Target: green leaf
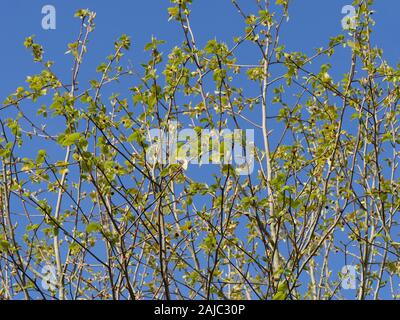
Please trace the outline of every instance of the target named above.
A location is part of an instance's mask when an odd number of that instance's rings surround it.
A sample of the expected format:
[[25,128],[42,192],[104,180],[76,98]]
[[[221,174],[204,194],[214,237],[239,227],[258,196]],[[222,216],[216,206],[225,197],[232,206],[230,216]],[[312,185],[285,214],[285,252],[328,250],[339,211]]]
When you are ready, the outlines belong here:
[[169,9],[168,7],[168,12],[171,18],[172,18],[176,17],[179,13],[179,7],[170,7]]
[[41,165],[44,161],[46,157],[47,153],[46,154],[46,150],[40,149],[42,150],[39,150],[37,155],[36,162],[37,165]]
[[99,232],[101,229],[101,225],[99,223],[91,222],[93,223],[89,223],[86,227],[86,232],[89,233]]
[[288,292],[288,287],[286,282],[283,282],[279,284],[278,287],[276,294],[274,295],[272,299],[275,300],[285,300],[287,298]]
[[0,252],[4,252],[8,250],[10,246],[8,242],[9,241],[4,240],[0,240]]
[[80,133],[71,133],[73,134],[68,134],[61,137],[59,142],[60,142],[62,146],[70,146],[74,144],[82,137]]

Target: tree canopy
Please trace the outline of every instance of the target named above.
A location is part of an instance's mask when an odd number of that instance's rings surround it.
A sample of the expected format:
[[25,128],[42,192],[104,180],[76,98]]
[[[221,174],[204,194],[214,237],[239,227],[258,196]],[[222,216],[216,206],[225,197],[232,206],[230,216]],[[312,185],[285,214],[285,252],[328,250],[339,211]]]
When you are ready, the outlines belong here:
[[[85,8],[75,13],[80,30],[66,50],[71,57],[71,74],[57,75],[38,38],[28,37],[24,44],[43,71],[27,76],[25,83],[6,98],[0,110],[0,298],[9,299],[294,299],[343,299],[343,278],[351,288],[354,281],[353,299],[399,298],[399,214],[400,201],[399,160],[400,70],[385,60],[384,52],[371,41],[374,28],[372,16],[373,0],[354,0],[355,16],[348,19],[348,28],[314,50],[312,55],[287,50],[279,35],[290,17],[290,0],[253,1],[258,10],[247,13],[238,0],[231,1],[246,26],[231,45],[211,38],[203,48],[196,41],[196,34],[191,25],[191,0],[172,0],[168,17],[181,27],[182,44],[164,53],[164,41],[153,36],[144,49],[148,54],[148,61],[133,63],[129,58],[131,38],[125,34],[115,41],[113,50],[95,71],[83,70],[97,13]],[[254,157],[253,168],[245,173],[238,171],[237,163],[226,161],[234,147],[227,140],[211,142],[202,149],[202,138],[224,131],[235,137],[234,131],[253,133],[254,142],[244,135],[238,137],[243,155]],[[151,136],[150,132],[170,132],[190,129],[196,139],[188,140],[184,133],[177,145],[178,161],[158,161],[161,136]],[[334,78],[330,61],[339,50],[346,50],[348,59],[341,61],[348,69],[341,79]],[[238,50],[247,46],[258,52],[258,60],[245,64],[235,55]],[[193,163],[191,156],[212,151],[224,161],[213,163]]]

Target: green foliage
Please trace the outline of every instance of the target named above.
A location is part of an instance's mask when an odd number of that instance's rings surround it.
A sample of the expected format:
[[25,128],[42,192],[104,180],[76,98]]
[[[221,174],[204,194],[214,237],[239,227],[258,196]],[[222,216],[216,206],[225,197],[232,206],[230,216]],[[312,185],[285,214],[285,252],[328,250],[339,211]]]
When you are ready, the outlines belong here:
[[[350,34],[334,36],[311,54],[287,51],[279,35],[289,16],[290,1],[256,2],[257,12],[245,14],[237,1],[231,1],[243,20],[243,31],[231,42],[211,39],[201,46],[196,42],[190,22],[191,0],[174,0],[166,13],[182,28],[182,44],[169,46],[165,41],[152,37],[144,48],[149,60],[133,66],[126,53],[135,44],[127,34],[110,43],[110,54],[92,72],[83,67],[95,26],[95,13],[87,9],[78,10],[74,16],[80,20],[82,31],[65,47],[72,66],[72,75],[57,76],[53,69],[54,62],[45,60],[44,50],[31,36],[23,44],[33,53],[33,60],[41,64],[43,71],[32,75],[4,101],[0,117],[2,132],[0,139],[0,265],[11,272],[0,276],[1,283],[12,283],[14,290],[0,290],[0,298],[10,299],[20,293],[27,297],[40,297],[42,289],[30,286],[33,278],[39,284],[38,272],[42,266],[54,263],[59,275],[56,298],[97,299],[171,299],[324,299],[341,298],[339,279],[331,270],[333,258],[336,265],[351,257],[362,277],[355,298],[379,298],[382,289],[399,274],[398,216],[400,185],[398,174],[400,131],[399,121],[400,75],[399,66],[391,66],[370,38],[374,23],[370,15],[371,1],[354,1],[357,11],[357,27]],[[151,129],[169,130],[175,122],[179,130],[189,126],[201,137],[202,130],[255,129],[255,171],[247,176],[237,175],[234,164],[198,165],[193,176],[187,163],[152,163],[148,157],[152,150]],[[258,55],[253,61],[242,62],[238,50],[244,46],[256,47]],[[339,79],[332,59],[339,52],[349,71]],[[224,158],[226,144],[222,142],[217,150]],[[189,150],[201,149],[201,144],[191,144]],[[177,151],[187,152],[180,141]]]

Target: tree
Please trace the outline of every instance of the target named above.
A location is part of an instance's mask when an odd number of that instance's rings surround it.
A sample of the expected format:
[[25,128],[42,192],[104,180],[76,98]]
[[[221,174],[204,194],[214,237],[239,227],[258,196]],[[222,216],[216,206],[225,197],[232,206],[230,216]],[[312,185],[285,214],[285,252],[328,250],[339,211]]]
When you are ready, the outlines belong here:
[[[52,69],[53,62],[45,59],[43,47],[32,36],[26,39],[25,46],[32,51],[35,62],[42,64],[43,72],[27,77],[27,87],[19,87],[1,106],[0,297],[7,299],[24,298],[93,299],[327,299],[343,297],[342,281],[358,282],[354,299],[398,298],[399,291],[396,287],[400,275],[398,229],[400,199],[398,171],[400,72],[385,60],[382,50],[373,45],[371,38],[374,23],[371,16],[372,1],[355,0],[356,15],[345,34],[334,38],[310,56],[300,52],[288,52],[278,37],[289,16],[290,0],[255,2],[259,12],[246,13],[237,0],[231,1],[246,24],[244,32],[236,38],[233,46],[211,39],[204,48],[199,47],[190,23],[191,0],[173,0],[168,13],[182,28],[183,43],[165,55],[160,50],[164,42],[153,37],[145,48],[150,58],[139,70],[125,58],[132,41],[124,34],[115,43],[114,51],[97,69],[98,77],[85,85],[80,79],[96,14],[88,10],[76,11],[82,24],[77,39],[67,46],[72,59],[72,75],[59,77]],[[348,71],[339,82],[333,79],[329,61],[342,46],[349,51]],[[229,160],[233,151],[233,140],[238,142],[245,156],[254,155],[254,168],[243,175]],[[259,51],[259,60],[250,65],[241,64],[235,53],[244,45]],[[194,157],[210,152],[224,160],[216,165],[192,165]],[[171,133],[190,127],[197,135],[186,140],[186,131],[174,149],[169,149]],[[254,144],[242,136],[237,137],[233,130],[252,129],[255,137]],[[249,94],[242,85],[244,81],[259,91],[257,95]],[[342,272],[354,265],[353,279]],[[124,78],[135,84],[126,90]],[[219,135],[225,129],[228,135]]]

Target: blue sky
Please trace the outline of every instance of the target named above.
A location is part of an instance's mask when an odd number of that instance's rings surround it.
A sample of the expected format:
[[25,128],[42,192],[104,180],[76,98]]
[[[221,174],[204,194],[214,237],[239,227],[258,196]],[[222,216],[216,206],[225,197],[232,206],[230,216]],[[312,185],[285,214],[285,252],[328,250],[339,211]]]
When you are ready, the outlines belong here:
[[[36,73],[41,70],[39,65],[33,63],[31,55],[23,46],[24,39],[32,34],[36,35],[37,41],[45,47],[45,59],[56,61],[54,69],[59,74],[70,74],[70,56],[64,54],[67,49],[67,44],[74,41],[80,24],[72,16],[77,9],[88,8],[97,12],[96,28],[89,45],[89,52],[81,72],[89,79],[95,76],[95,69],[113,49],[113,43],[122,33],[131,36],[133,47],[126,57],[137,65],[148,58],[143,49],[152,36],[168,41],[161,49],[165,51],[182,42],[182,33],[179,25],[174,22],[168,22],[167,8],[170,2],[152,0],[148,1],[126,0],[77,0],[73,1],[57,0],[48,1],[30,0],[3,0],[0,14],[0,40],[2,44],[0,54],[0,100],[3,101],[6,96],[23,84],[27,75]],[[340,12],[343,6],[351,3],[351,0],[294,0],[290,12],[290,20],[283,29],[282,40],[288,51],[302,51],[310,55],[314,48],[325,46],[330,38],[342,33],[341,20],[344,15]],[[207,41],[214,38],[232,45],[234,36],[242,35],[244,24],[229,0],[195,0],[192,9],[192,26],[200,47],[204,46]],[[386,0],[379,0],[375,6],[374,18],[377,22],[374,37],[375,44],[384,49],[386,59],[393,64],[399,64],[400,48],[398,40],[400,1]],[[57,11],[57,30],[43,30],[41,26],[42,15],[41,10],[43,5],[54,5]],[[347,71],[349,65],[342,62],[349,54],[348,49],[341,49],[330,62],[336,71],[332,76],[337,80]],[[240,62],[246,64],[254,64],[258,62],[250,48],[239,52]]]
[[[28,0],[3,0],[0,14],[0,40],[2,44],[0,54],[0,68],[2,77],[0,89],[0,98],[6,96],[22,83],[28,73],[33,73],[39,70],[33,63],[30,55],[23,46],[24,38],[35,33],[39,42],[45,46],[47,59],[57,60],[56,70],[63,71],[63,62],[69,62],[69,56],[64,55],[68,43],[73,41],[79,25],[73,17],[74,12],[79,8],[89,8],[97,12],[97,27],[90,46],[90,61],[86,61],[86,68],[92,70],[112,49],[113,41],[124,32],[132,37],[133,49],[129,54],[133,61],[144,61],[143,48],[153,35],[168,42],[166,48],[181,43],[182,35],[178,24],[168,21],[167,9],[169,1],[112,0],[112,4],[104,0],[88,0],[70,1],[56,0],[50,1]],[[328,37],[341,33],[342,6],[352,3],[348,0],[321,1],[317,0],[294,0],[291,10],[291,19],[283,30],[284,38],[288,50],[308,51],[326,44]],[[215,37],[232,44],[232,38],[243,31],[242,21],[229,0],[203,0],[194,2],[193,7],[192,25],[200,45]],[[391,0],[377,0],[375,18],[377,22],[375,34],[376,43],[385,50],[385,56],[391,62],[397,64],[400,51],[396,29],[400,30],[400,21],[397,16],[400,9],[400,2]],[[45,31],[41,28],[42,7],[48,4],[54,5],[57,10],[57,29]],[[244,56],[242,60],[251,60],[251,57]]]

